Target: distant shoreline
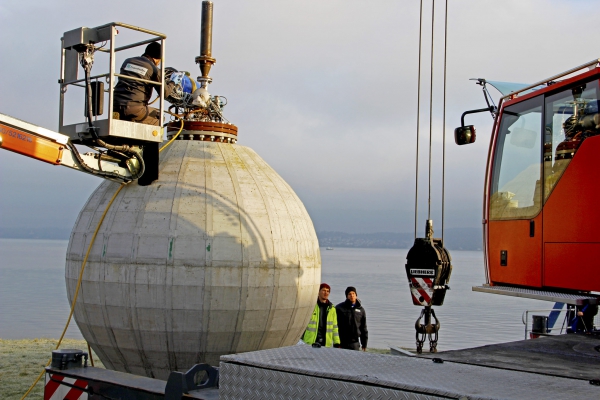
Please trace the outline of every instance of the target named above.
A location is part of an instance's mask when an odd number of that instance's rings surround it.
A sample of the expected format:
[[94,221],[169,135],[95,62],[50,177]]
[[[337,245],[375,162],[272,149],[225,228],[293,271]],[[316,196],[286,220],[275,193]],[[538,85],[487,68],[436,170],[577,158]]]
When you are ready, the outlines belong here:
[[[350,233],[330,231],[317,232],[320,247],[325,248],[329,247],[338,248],[410,249],[414,242],[414,233],[396,233],[390,232],[368,233]],[[482,251],[482,236],[481,229],[475,228],[453,228],[445,230],[445,247],[450,250]],[[0,239],[50,240],[59,240],[68,241],[71,231],[55,231],[48,229],[15,229],[0,228]],[[442,233],[436,233],[435,237],[439,237]]]
[[[372,233],[356,233],[352,234],[343,232],[322,231],[317,233],[320,247],[345,248],[369,248],[392,249],[408,249],[412,247],[414,242],[414,233],[394,233],[390,232]],[[450,229],[446,229],[444,237],[446,249],[453,250],[481,251],[482,247],[482,234],[481,229],[475,228],[454,228]],[[436,232],[435,237],[440,237],[442,232]]]

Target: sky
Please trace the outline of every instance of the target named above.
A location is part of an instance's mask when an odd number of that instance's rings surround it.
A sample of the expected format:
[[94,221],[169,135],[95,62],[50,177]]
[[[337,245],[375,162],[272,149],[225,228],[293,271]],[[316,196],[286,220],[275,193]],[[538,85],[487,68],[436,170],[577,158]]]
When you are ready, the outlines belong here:
[[[418,74],[419,0],[252,0],[214,0],[213,56],[218,60],[211,70],[210,94],[227,96],[226,117],[239,128],[239,144],[252,148],[292,186],[309,211],[317,231],[339,231],[351,233],[413,232],[415,217],[415,192]],[[533,83],[598,57],[594,43],[596,19],[593,1],[517,0],[450,0],[448,11],[446,118],[445,228],[477,228],[481,225],[484,172],[493,121],[489,114],[468,115],[466,123],[477,125],[477,143],[467,146],[455,146],[452,135],[463,111],[486,106],[480,89],[470,78]],[[141,1],[3,0],[0,4],[0,112],[56,131],[58,124],[60,41],[63,32],[82,26],[94,27],[116,20],[167,34],[166,65],[200,75],[193,59],[199,54],[200,0]],[[87,199],[101,181],[95,177],[65,168],[46,164],[6,151],[0,151],[0,225],[5,229],[28,228],[70,230]],[[441,225],[442,198],[444,1],[437,0],[435,14],[431,129],[432,139],[431,217],[437,230]],[[431,0],[424,0],[422,76],[420,113],[418,231],[422,235],[427,220],[431,19]]]

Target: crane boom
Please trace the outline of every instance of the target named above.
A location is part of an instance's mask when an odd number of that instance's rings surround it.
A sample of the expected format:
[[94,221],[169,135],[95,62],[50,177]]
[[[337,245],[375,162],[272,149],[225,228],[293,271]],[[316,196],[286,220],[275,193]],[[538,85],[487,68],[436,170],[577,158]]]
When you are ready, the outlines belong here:
[[88,166],[93,166],[101,171],[112,172],[123,178],[102,176],[103,178],[119,182],[129,182],[133,178],[129,169],[118,165],[117,161],[103,159],[101,154],[97,153],[73,154],[76,150],[67,136],[4,114],[0,114],[0,148],[7,150],[41,161],[55,165],[62,165],[83,172],[90,173],[80,165],[79,159]]

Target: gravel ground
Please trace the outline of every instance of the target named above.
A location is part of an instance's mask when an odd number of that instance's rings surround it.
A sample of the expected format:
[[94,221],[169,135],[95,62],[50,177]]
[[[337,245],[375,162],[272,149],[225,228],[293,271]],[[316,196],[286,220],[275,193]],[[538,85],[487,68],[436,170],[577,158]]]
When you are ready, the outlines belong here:
[[[51,352],[56,348],[57,339],[34,339],[8,340],[0,339],[0,398],[8,400],[20,399],[43,370],[51,356]],[[84,340],[63,339],[60,348],[76,348],[87,352],[87,346]],[[27,398],[34,399],[43,399],[44,378],[43,376]],[[97,356],[93,354],[94,361],[96,367],[103,367]]]

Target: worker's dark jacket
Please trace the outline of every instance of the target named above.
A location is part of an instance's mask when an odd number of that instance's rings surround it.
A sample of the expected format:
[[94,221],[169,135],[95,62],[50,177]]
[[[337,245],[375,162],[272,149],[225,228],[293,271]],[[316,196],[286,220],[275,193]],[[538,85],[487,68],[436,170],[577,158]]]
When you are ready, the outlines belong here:
[[[118,82],[114,90],[114,102],[115,106],[122,105],[126,105],[130,102],[138,102],[146,106],[151,98],[153,87],[158,94],[160,90],[160,86],[127,79],[119,78]],[[126,59],[120,69],[120,74],[157,82],[161,82],[161,70],[149,59],[143,56]],[[165,97],[169,95],[171,90],[170,85],[164,85]]]
[[594,328],[594,317],[598,312],[598,306],[596,305],[587,304],[587,305],[581,307],[577,307],[575,311],[579,311],[583,312],[583,316],[579,316],[575,315],[571,322],[571,328],[573,332],[591,332]]
[[360,342],[361,346],[367,348],[368,332],[366,318],[366,313],[359,300],[357,299],[353,308],[351,301],[347,300],[337,305],[336,307],[338,324],[341,347],[347,347],[352,343]]

